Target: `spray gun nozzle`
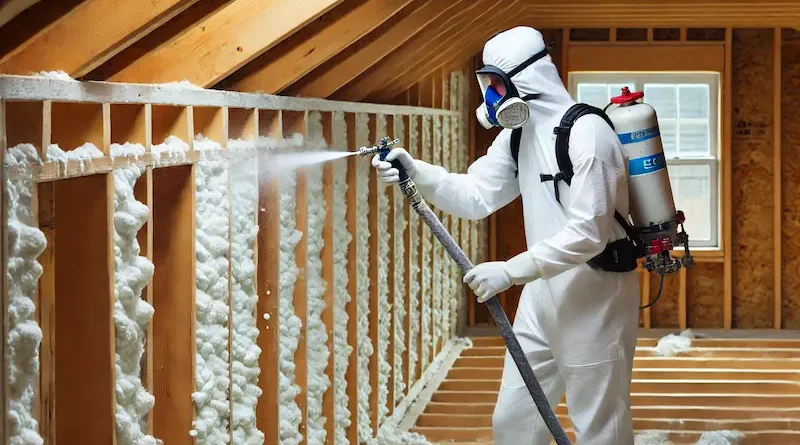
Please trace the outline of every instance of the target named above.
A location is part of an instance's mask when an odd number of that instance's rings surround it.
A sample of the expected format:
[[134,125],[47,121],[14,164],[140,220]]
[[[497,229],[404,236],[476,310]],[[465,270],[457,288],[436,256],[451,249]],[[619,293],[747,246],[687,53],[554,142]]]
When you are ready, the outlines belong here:
[[381,139],[378,143],[373,146],[369,147],[363,147],[358,150],[357,153],[360,156],[366,156],[378,153],[384,150],[391,150],[395,144],[401,143],[399,139],[392,140],[388,136]]

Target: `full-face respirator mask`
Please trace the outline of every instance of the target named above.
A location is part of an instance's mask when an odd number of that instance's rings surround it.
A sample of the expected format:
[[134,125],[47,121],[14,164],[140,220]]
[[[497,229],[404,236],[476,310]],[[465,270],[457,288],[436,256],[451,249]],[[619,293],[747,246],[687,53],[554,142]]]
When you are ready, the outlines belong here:
[[511,78],[535,62],[548,54],[550,48],[545,48],[521,64],[511,71],[507,73],[495,65],[487,65],[476,71],[477,80],[481,90],[484,101],[476,110],[476,116],[479,123],[486,129],[498,126],[509,129],[521,128],[528,120],[531,113],[526,101],[536,95],[528,95],[524,97],[520,97],[519,93]]

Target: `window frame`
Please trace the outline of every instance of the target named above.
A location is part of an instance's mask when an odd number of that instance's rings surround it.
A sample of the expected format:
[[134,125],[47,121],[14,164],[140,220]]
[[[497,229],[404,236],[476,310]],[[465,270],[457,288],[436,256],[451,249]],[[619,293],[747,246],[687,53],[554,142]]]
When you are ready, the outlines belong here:
[[[695,250],[722,251],[722,190],[721,165],[723,156],[721,110],[722,106],[721,73],[704,71],[655,72],[637,71],[615,72],[590,72],[569,72],[568,89],[571,96],[577,100],[578,84],[633,84],[636,91],[644,91],[644,84],[685,85],[709,85],[709,91],[709,148],[709,155],[699,156],[667,156],[667,165],[684,166],[701,165],[710,167],[710,204],[710,240],[695,240],[689,232],[690,247]],[[692,120],[675,117],[675,121]],[[676,98],[676,108],[681,106]]]

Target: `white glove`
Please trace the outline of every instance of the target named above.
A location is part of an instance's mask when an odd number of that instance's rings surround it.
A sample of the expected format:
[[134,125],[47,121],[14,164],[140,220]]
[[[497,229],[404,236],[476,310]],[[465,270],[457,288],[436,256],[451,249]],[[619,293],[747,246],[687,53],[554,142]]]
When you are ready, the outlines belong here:
[[372,166],[376,168],[379,177],[385,185],[391,185],[399,182],[399,173],[398,169],[392,167],[391,161],[398,160],[405,170],[407,175],[413,179],[416,173],[416,168],[414,160],[410,154],[403,148],[394,148],[388,154],[385,161],[380,161],[380,155],[376,154],[372,160]]
[[472,269],[464,276],[463,280],[474,292],[479,303],[483,303],[498,294],[510,288],[512,284],[512,279],[506,270],[506,262],[502,261],[480,263]]

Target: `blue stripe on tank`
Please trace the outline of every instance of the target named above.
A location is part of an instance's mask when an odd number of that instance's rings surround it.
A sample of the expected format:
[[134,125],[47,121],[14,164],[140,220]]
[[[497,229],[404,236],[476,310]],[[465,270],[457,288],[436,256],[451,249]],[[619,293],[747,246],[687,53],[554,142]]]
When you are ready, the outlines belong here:
[[662,152],[657,154],[641,157],[629,160],[629,176],[640,176],[656,172],[665,168],[666,166],[666,161],[664,153]]
[[622,144],[629,144],[641,142],[655,137],[660,135],[658,126],[654,126],[643,130],[639,130],[629,133],[619,134],[619,139]]

